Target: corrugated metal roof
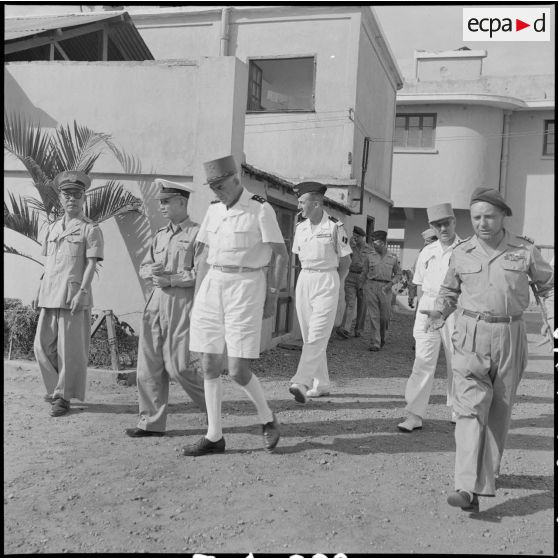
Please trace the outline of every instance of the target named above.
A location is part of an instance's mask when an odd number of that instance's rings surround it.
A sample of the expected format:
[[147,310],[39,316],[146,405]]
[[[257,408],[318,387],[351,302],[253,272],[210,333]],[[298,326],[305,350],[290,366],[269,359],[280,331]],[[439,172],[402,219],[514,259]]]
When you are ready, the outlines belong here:
[[77,27],[101,20],[112,19],[119,19],[120,15],[101,13],[89,13],[85,14],[73,14],[63,15],[8,18],[4,19],[5,31],[5,41],[8,41],[25,37],[32,36],[56,29],[61,28]]

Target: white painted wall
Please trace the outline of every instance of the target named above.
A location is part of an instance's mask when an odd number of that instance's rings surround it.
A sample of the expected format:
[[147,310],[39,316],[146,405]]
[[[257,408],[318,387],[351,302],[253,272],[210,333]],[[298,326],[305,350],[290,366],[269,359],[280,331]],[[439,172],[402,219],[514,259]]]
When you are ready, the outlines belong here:
[[450,104],[424,105],[416,105],[398,106],[397,113],[437,113],[435,149],[430,152],[403,151],[395,148],[393,163],[392,186],[392,198],[396,207],[427,207],[443,201],[452,203],[454,208],[468,208],[471,194],[476,187],[483,186],[498,187],[503,113],[501,109],[475,105],[458,105]]
[[[126,319],[135,328],[144,304],[144,285],[137,275],[138,266],[147,250],[154,231],[164,224],[153,198],[152,177],[164,175],[179,181],[191,182],[195,190],[190,199],[190,214],[195,221],[201,221],[209,203],[214,197],[204,182],[203,161],[233,153],[240,163],[242,155],[247,74],[246,65],[233,57],[220,57],[185,63],[138,62],[134,63],[93,63],[63,62],[11,63],[6,66],[5,103],[6,109],[44,115],[50,125],[77,122],[99,132],[109,133],[121,148],[141,161],[141,172],[149,176],[146,180],[137,177],[137,170],[127,175],[108,149],[94,167],[92,188],[102,184],[109,178],[115,178],[145,203],[145,216],[132,213],[100,224],[105,240],[105,262],[93,285],[95,308],[112,308],[117,315],[139,312]],[[19,298],[30,303],[42,270],[37,264],[12,256],[5,256],[5,296]],[[30,180],[13,157],[5,152],[5,191],[33,194]],[[23,250],[29,241],[19,239]],[[41,253],[39,248],[31,245],[36,254]]]

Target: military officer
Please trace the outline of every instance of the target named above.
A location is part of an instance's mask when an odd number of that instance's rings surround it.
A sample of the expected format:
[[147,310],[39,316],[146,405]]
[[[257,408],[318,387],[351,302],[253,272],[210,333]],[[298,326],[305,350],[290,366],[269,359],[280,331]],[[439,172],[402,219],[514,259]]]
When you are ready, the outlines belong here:
[[351,261],[348,274],[345,280],[345,296],[346,306],[345,311],[341,325],[337,330],[337,334],[343,338],[348,338],[352,329],[352,325],[354,321],[354,333],[355,337],[360,337],[364,324],[365,314],[365,304],[363,292],[361,275],[363,268],[363,259],[365,254],[371,250],[365,240],[366,234],[362,228],[354,226],[350,246],[352,250]]
[[[422,250],[424,247],[438,240],[436,234],[433,229],[429,227],[429,228],[422,232],[421,235],[424,241]],[[414,300],[417,295],[417,287],[411,279],[408,283],[408,304],[412,309],[414,305]],[[414,275],[416,268],[418,257],[411,269],[412,275]]]
[[[470,212],[474,235],[456,246],[451,256],[448,270],[432,310],[423,310],[429,317],[427,324],[428,329],[439,329],[445,320],[456,308],[459,299],[460,308],[452,338],[455,352],[453,356],[454,407],[457,417],[455,432],[456,449],[455,470],[455,492],[448,497],[449,504],[467,511],[479,511],[478,496],[495,496],[495,478],[499,473],[500,463],[509,427],[514,398],[528,359],[526,332],[522,314],[529,303],[529,279],[533,282],[552,322],[554,309],[553,271],[530,239],[513,234],[504,227],[504,219],[513,213],[498,190],[480,187],[473,192],[470,203]],[[546,333],[550,326],[545,323],[542,333]]]
[[194,259],[194,242],[200,226],[188,217],[188,200],[191,190],[187,185],[158,178],[152,184],[159,189],[155,199],[159,199],[160,211],[170,222],[157,231],[151,246],[140,267],[139,275],[151,283],[153,288],[143,313],[138,351],[137,378],[139,401],[139,421],[136,428],[125,430],[129,437],[162,436],[165,431],[168,409],[169,379],[179,383],[197,406],[205,412],[205,402],[202,377],[190,366],[189,355],[190,315],[193,302],[195,282]]
[[34,351],[47,391],[46,399],[52,401],[51,416],[57,417],[66,414],[70,408],[70,399],[75,398],[83,401],[85,397],[92,301],[91,283],[94,276],[97,262],[103,260],[103,235],[98,225],[83,214],[84,196],[91,183],[89,176],[82,171],[63,171],[54,178],[54,185],[58,189],[64,216],[49,226],[43,244],[43,254],[46,258],[44,271],[37,296],[31,305],[41,308],[34,343]]
[[[452,408],[452,370],[451,363],[452,353],[451,336],[454,324],[453,313],[448,319],[443,328],[432,332],[425,332],[424,327],[427,319],[425,314],[418,312],[415,317],[413,332],[415,340],[415,358],[411,374],[406,385],[405,394],[407,418],[397,426],[401,431],[410,432],[421,427],[432,388],[440,347],[443,346],[446,360],[447,378],[447,390],[446,405]],[[419,254],[412,282],[419,288],[417,309],[420,310],[432,310],[441,283],[447,272],[450,256],[454,247],[460,240],[455,231],[456,224],[454,212],[450,203],[442,203],[428,208],[427,213],[433,234],[438,234],[439,240],[426,245]],[[453,415],[451,420],[455,422]]]
[[208,418],[208,433],[194,443],[183,448],[182,454],[194,456],[225,452],[225,440],[222,434],[221,417],[222,385],[220,376],[224,349],[227,350],[229,375],[245,392],[255,405],[262,427],[264,446],[269,452],[275,448],[280,438],[279,423],[269,407],[259,380],[249,369],[249,360],[259,358],[262,320],[272,316],[276,308],[278,291],[285,277],[287,266],[287,250],[272,206],[261,196],[252,194],[242,186],[234,158],[227,156],[204,163],[208,184],[218,199],[212,202],[203,220],[197,240],[198,265],[197,292],[192,312],[190,350],[202,353],[201,360],[204,377],[205,396]]
[[305,403],[308,397],[317,397],[329,394],[330,384],[327,365],[326,350],[328,341],[332,331],[340,297],[340,287],[348,273],[351,250],[343,224],[323,210],[324,194],[328,187],[316,182],[302,182],[295,187],[295,192],[298,197],[298,206],[304,219],[297,225],[293,242],[293,252],[298,254],[302,267],[296,286],[296,309],[303,340],[302,352],[296,374],[292,378],[289,390],[297,402]]
[[387,251],[386,245],[387,231],[378,230],[372,233],[374,251],[368,252],[363,263],[362,280],[364,284],[363,289],[366,301],[367,313],[371,326],[371,343],[369,350],[378,351],[384,346],[391,313],[392,292],[391,288],[395,279],[400,272],[400,267],[397,257],[392,253]]

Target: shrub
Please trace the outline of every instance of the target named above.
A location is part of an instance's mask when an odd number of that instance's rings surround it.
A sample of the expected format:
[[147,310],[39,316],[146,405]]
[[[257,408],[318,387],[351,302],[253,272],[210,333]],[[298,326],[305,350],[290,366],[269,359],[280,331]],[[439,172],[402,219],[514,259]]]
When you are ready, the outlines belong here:
[[[29,306],[24,305],[20,299],[4,299],[4,356],[10,355],[11,358],[19,358],[30,359],[34,358],[33,349],[33,343],[39,315],[39,312],[34,310]],[[10,352],[10,341],[11,343],[11,355]]]

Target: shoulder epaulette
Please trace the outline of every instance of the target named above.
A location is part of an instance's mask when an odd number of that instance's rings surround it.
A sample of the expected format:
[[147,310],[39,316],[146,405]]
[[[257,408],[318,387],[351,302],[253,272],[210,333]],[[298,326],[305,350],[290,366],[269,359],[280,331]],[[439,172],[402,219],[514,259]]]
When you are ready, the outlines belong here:
[[338,223],[339,221],[340,220],[333,216],[328,216],[330,220],[334,222],[334,223]]
[[459,242],[458,242],[454,248],[454,249],[463,244],[469,241],[472,237],[472,235],[468,237],[464,239],[463,239]]
[[257,201],[262,204],[267,202],[267,200],[261,196],[256,194],[252,196],[251,199]]
[[219,203],[220,200],[217,199],[212,201],[209,203],[214,204]]
[[521,235],[516,235],[517,237],[522,239],[532,244],[535,244],[535,241],[527,236]]

